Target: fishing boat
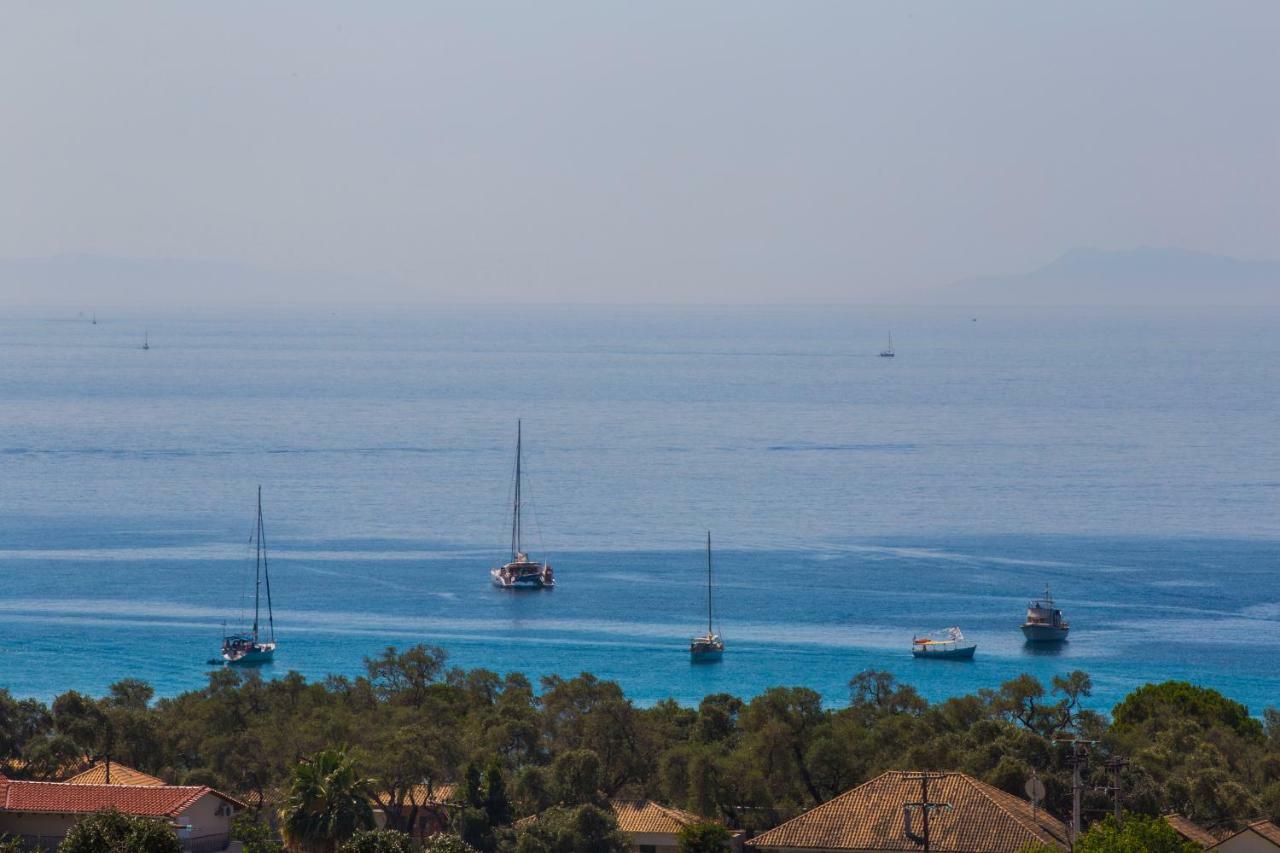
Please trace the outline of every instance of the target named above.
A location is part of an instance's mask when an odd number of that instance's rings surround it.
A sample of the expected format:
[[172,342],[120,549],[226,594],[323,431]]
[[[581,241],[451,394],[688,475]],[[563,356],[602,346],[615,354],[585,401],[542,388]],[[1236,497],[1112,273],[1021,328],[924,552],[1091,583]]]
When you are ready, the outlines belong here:
[[918,658],[957,660],[965,660],[972,659],[976,650],[976,644],[966,644],[965,638],[958,627],[952,627],[938,635],[914,636],[912,642],[912,656]]
[[1069,624],[1064,618],[1060,609],[1055,608],[1049,587],[1046,585],[1044,599],[1031,602],[1028,607],[1025,621],[1021,628],[1027,642],[1042,643],[1063,642],[1068,638]]
[[[274,634],[274,625],[266,547],[265,542],[261,495],[261,488],[259,485],[256,528],[254,533],[255,547],[254,621],[249,632],[224,636],[222,647],[222,657],[228,664],[239,665],[263,664],[271,661],[277,646]],[[260,634],[260,614],[261,594],[265,584],[268,622],[265,641]]]
[[708,530],[707,539],[707,607],[708,623],[706,635],[695,637],[690,641],[690,654],[692,663],[717,662],[722,659],[724,644],[720,636],[713,631],[712,600],[712,571],[711,548],[711,535]]
[[883,358],[891,358],[895,357],[895,353],[892,342],[891,331],[888,336],[888,341],[887,346],[884,350],[880,351],[879,356]]
[[507,564],[490,569],[493,585],[505,589],[550,589],[555,587],[554,573],[550,564],[532,559],[524,552],[522,544],[522,426],[518,419],[513,511],[512,518],[511,559]]

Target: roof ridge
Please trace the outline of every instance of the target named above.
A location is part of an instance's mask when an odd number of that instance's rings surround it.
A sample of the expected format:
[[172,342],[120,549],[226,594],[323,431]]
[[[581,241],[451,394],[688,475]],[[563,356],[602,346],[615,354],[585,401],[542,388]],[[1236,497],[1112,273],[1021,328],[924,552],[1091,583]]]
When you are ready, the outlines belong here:
[[812,812],[850,796],[861,789],[888,776],[907,772],[889,770],[847,790],[824,802],[804,811],[792,818],[755,836],[752,840],[753,843],[779,832],[785,828],[808,815]]
[[1024,817],[992,797],[989,791],[994,791],[1013,800],[1021,805],[1023,801],[1009,793],[989,785],[976,778],[963,773],[957,773],[969,784],[995,807],[1006,814],[1040,841],[1062,841],[1046,830],[1037,821],[1026,821]]
[[700,815],[674,807],[668,806],[653,800],[647,800],[653,805],[682,826],[703,821]]

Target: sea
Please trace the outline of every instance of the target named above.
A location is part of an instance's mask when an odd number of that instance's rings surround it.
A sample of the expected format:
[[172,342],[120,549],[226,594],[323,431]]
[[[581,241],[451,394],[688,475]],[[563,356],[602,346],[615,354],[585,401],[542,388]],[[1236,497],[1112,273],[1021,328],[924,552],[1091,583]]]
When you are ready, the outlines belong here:
[[[1178,678],[1217,689],[1260,713],[1280,698],[1280,310],[913,307],[265,306],[166,313],[98,305],[93,308],[0,311],[0,688],[45,701],[68,689],[100,695],[119,678],[144,678],[163,697],[205,685],[223,634],[252,622],[256,496],[261,485],[277,656],[263,676],[361,674],[366,657],[424,642],[445,648],[451,666],[614,680],[641,705],[726,692],[750,698],[775,685],[812,687],[834,708],[848,701],[848,680],[863,669],[886,670],[933,701],[980,691],[1027,672],[1045,682],[1076,669],[1093,677],[1092,707],[1104,713],[1138,685]],[[516,421],[524,423],[525,549],[555,566],[556,590],[518,593],[492,587],[488,570],[509,558]],[[1071,622],[1070,642],[1050,650],[1024,644],[1018,625],[1047,585]],[[973,662],[920,661],[909,655],[912,635],[954,626],[978,646]],[[706,534],[711,531],[715,622],[728,647],[721,664],[691,665],[687,638],[706,629]],[[878,357],[891,332],[897,357]]]

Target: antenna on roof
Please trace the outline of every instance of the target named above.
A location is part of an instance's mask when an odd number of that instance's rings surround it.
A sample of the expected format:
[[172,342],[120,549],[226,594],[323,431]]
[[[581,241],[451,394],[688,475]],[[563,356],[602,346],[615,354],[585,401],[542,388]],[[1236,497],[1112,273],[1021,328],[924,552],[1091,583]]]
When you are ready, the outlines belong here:
[[[947,774],[933,772],[905,773],[902,778],[907,781],[919,781],[921,785],[921,799],[917,802],[908,802],[903,804],[904,822],[904,831],[908,838],[923,845],[923,851],[931,851],[929,819],[931,812],[936,809],[949,811],[953,808],[950,802],[930,802],[928,788],[930,780],[942,780]],[[911,822],[911,812],[917,809],[921,810],[923,819],[921,835],[914,833]]]

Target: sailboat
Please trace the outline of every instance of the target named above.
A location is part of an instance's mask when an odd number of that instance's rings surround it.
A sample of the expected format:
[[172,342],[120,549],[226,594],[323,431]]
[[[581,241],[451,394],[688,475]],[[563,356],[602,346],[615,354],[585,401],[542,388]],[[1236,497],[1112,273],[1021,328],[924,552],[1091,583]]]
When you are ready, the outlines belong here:
[[505,589],[550,589],[555,587],[554,574],[550,564],[532,559],[523,551],[522,540],[522,424],[518,419],[514,497],[512,516],[511,561],[490,571],[493,585]]
[[888,336],[888,344],[886,348],[879,353],[879,356],[883,358],[891,358],[895,357],[895,353],[892,342],[891,331]]
[[707,594],[708,628],[704,636],[694,637],[690,642],[691,662],[697,663],[708,662],[717,662],[722,659],[724,644],[720,636],[714,632],[713,625],[712,602],[712,572],[711,549],[711,534],[708,530],[707,539]]
[[142,346],[142,350],[149,350],[149,332],[144,329],[144,343]]
[[96,319],[96,313],[95,311],[92,315],[92,320],[91,324],[95,325],[97,324]]
[[[256,546],[255,565],[255,596],[253,625],[249,632],[233,635],[223,636],[222,657],[227,663],[244,665],[268,663],[272,660],[277,646],[274,635],[274,626],[266,548],[265,543],[261,496],[261,486],[258,486],[258,498],[257,519],[254,537]],[[261,593],[265,583],[268,622],[265,641],[260,634],[260,615]]]

